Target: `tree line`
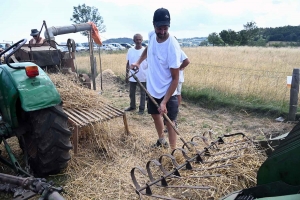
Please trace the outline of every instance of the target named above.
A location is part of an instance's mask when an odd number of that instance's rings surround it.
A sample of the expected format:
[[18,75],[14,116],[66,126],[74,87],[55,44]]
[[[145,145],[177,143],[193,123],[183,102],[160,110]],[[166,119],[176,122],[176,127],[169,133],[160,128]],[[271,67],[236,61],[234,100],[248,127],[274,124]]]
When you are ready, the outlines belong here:
[[214,46],[246,46],[244,45],[253,46],[265,46],[270,41],[276,41],[289,42],[289,46],[300,46],[300,26],[288,26],[272,28],[258,28],[255,22],[247,22],[244,26],[243,30],[237,32],[233,30],[229,29],[227,30],[223,30],[219,33],[214,32],[209,35],[207,41],[203,41],[199,46],[205,46],[209,43]]
[[[255,22],[250,22],[245,23],[243,30],[237,32],[231,29],[223,30],[219,33],[214,32],[209,34],[208,38],[200,43],[200,46],[206,46],[210,44],[214,46],[246,46],[244,45],[253,46],[265,46],[270,41],[277,41],[288,42],[288,46],[300,46],[300,26],[288,26],[272,28],[258,28]],[[90,21],[95,23],[98,28],[99,32],[101,33],[106,31],[106,26],[104,25],[104,21],[97,8],[88,6],[85,4],[81,4],[83,5],[74,6],[72,16],[70,20],[77,24],[78,23],[85,23]],[[81,32],[82,35],[88,36],[87,32]]]

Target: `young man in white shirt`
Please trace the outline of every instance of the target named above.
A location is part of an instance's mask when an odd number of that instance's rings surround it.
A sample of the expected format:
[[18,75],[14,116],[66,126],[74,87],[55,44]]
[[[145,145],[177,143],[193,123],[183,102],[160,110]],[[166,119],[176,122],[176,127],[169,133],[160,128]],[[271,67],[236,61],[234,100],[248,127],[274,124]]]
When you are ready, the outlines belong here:
[[[140,67],[143,60],[147,58],[148,67],[147,76],[147,89],[150,94],[156,101],[159,105],[158,109],[149,97],[148,104],[148,113],[152,116],[158,135],[159,140],[151,147],[163,147],[167,148],[169,146],[164,137],[163,129],[164,125],[161,115],[165,112],[173,123],[173,125],[177,117],[178,111],[178,103],[176,91],[179,78],[179,71],[181,54],[181,50],[178,42],[175,37],[170,35],[168,31],[170,26],[170,15],[168,10],[164,8],[160,8],[155,11],[153,18],[154,31],[150,32],[148,45],[143,52],[139,60],[131,65],[132,69]],[[167,121],[165,121],[169,134],[169,141],[171,149],[172,150],[176,148],[177,135],[172,125]]]
[[[131,78],[129,78],[130,88],[130,95],[129,93],[130,101],[130,107],[124,110],[126,111],[131,111],[136,110],[136,87],[137,83],[135,79],[131,77],[132,73],[136,75],[138,79],[143,85],[146,89],[146,78],[147,62],[144,60],[140,65],[139,71],[136,73],[134,70],[130,70],[128,76]],[[133,38],[134,44],[135,42],[135,47],[131,48],[128,49],[126,69],[130,69],[131,64],[136,62],[140,57],[145,48],[142,45],[143,38],[141,34],[135,34]],[[140,87],[140,98],[139,113],[140,115],[144,114],[145,107],[146,95],[145,91]]]

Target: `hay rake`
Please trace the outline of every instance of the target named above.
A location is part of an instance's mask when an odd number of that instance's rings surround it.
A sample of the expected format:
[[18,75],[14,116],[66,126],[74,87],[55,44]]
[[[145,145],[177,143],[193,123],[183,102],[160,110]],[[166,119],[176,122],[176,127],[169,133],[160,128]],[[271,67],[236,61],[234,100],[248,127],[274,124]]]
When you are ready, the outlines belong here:
[[[216,189],[212,186],[173,185],[169,183],[176,179],[203,178],[218,177],[223,176],[220,174],[210,174],[209,171],[215,169],[221,168],[223,169],[230,168],[231,164],[230,161],[239,157],[243,149],[247,149],[249,145],[253,144],[252,140],[247,137],[242,133],[236,133],[234,134],[224,135],[209,143],[204,133],[203,136],[194,136],[190,141],[185,143],[181,148],[177,148],[172,151],[171,154],[163,154],[158,160],[154,159],[147,162],[146,166],[146,170],[137,166],[131,169],[131,176],[136,192],[141,200],[143,196],[148,196],[156,198],[175,200],[176,198],[166,196],[152,193],[155,187],[166,188],[180,188],[204,190]],[[203,171],[208,173],[201,176],[192,176],[182,177],[179,171],[183,169],[193,171]],[[142,186],[141,186],[136,176],[137,171],[143,176],[150,180]],[[165,158],[171,161],[173,169],[170,171],[163,166],[163,161]],[[225,142],[228,137],[242,136],[242,139],[231,142]],[[160,178],[154,178],[152,166],[156,167],[156,170],[162,174]],[[178,152],[182,160],[183,157],[184,163],[180,164],[176,161],[175,152]],[[189,152],[185,148],[188,144],[193,147],[194,152]],[[194,148],[199,145],[199,141],[204,145],[204,149],[200,150]],[[209,131],[209,136],[212,141],[213,132]],[[199,168],[193,167],[192,163],[200,165]],[[191,158],[187,153],[193,153]]]

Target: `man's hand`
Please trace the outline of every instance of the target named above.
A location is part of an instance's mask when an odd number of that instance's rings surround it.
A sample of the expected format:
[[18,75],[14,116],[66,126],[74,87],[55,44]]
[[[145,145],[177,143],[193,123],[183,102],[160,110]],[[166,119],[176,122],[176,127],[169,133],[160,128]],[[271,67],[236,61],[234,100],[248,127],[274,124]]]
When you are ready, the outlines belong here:
[[167,110],[166,105],[165,103],[161,102],[159,106],[158,110],[161,115],[165,114],[163,113],[167,114]]
[[139,69],[140,65],[137,63],[132,63],[130,67],[130,69],[134,70],[135,71]]

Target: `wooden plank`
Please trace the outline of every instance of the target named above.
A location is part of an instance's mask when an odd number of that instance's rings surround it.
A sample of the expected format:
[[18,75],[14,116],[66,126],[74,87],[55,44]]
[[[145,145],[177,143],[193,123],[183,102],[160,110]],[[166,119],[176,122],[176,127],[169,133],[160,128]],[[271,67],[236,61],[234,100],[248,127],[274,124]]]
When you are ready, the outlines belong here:
[[85,123],[90,123],[90,117],[86,116],[82,111],[82,110],[77,109],[73,109],[73,111],[77,114],[79,115],[77,116],[81,117],[79,118],[85,121]]
[[109,105],[102,103],[104,105],[100,108],[96,109],[81,109],[75,108],[71,109],[67,108],[64,108],[65,113],[68,115],[68,119],[69,121],[74,127],[72,139],[73,145],[73,149],[75,156],[78,152],[78,147],[80,128],[83,126],[97,122],[103,121],[107,121],[114,118],[122,116],[126,135],[130,134],[127,121],[126,114],[126,113]]
[[123,116],[123,114],[124,112],[120,110],[118,110],[114,108],[109,105],[106,105],[106,107],[107,107],[112,111],[116,114],[115,115],[119,116]]
[[108,113],[104,112],[103,112],[103,108],[101,111],[97,110],[94,111],[103,116],[104,116],[104,120],[112,119],[113,118],[106,114]]
[[[93,115],[93,113],[85,109],[81,110],[82,112],[91,117],[91,121],[93,122],[97,121],[101,121],[102,119],[102,117],[97,115]],[[100,119],[98,118],[101,117]]]
[[68,115],[69,119],[70,119],[76,124],[81,126],[85,126],[85,125],[83,122],[82,124],[80,120],[79,120],[69,112],[71,110],[64,110],[64,112]]
[[106,111],[107,115],[111,116],[109,117],[111,118],[115,118],[115,117],[111,111],[111,110],[105,107],[101,110]]
[[[78,122],[80,124],[84,124],[84,126],[87,125],[88,122],[74,111],[75,110],[69,110],[69,113],[73,115],[74,116],[76,116],[76,122]],[[82,122],[84,121],[87,123]]]
[[94,115],[100,119],[100,121],[104,121],[105,119],[102,115],[98,113],[94,110],[92,110],[90,111],[92,115]]

